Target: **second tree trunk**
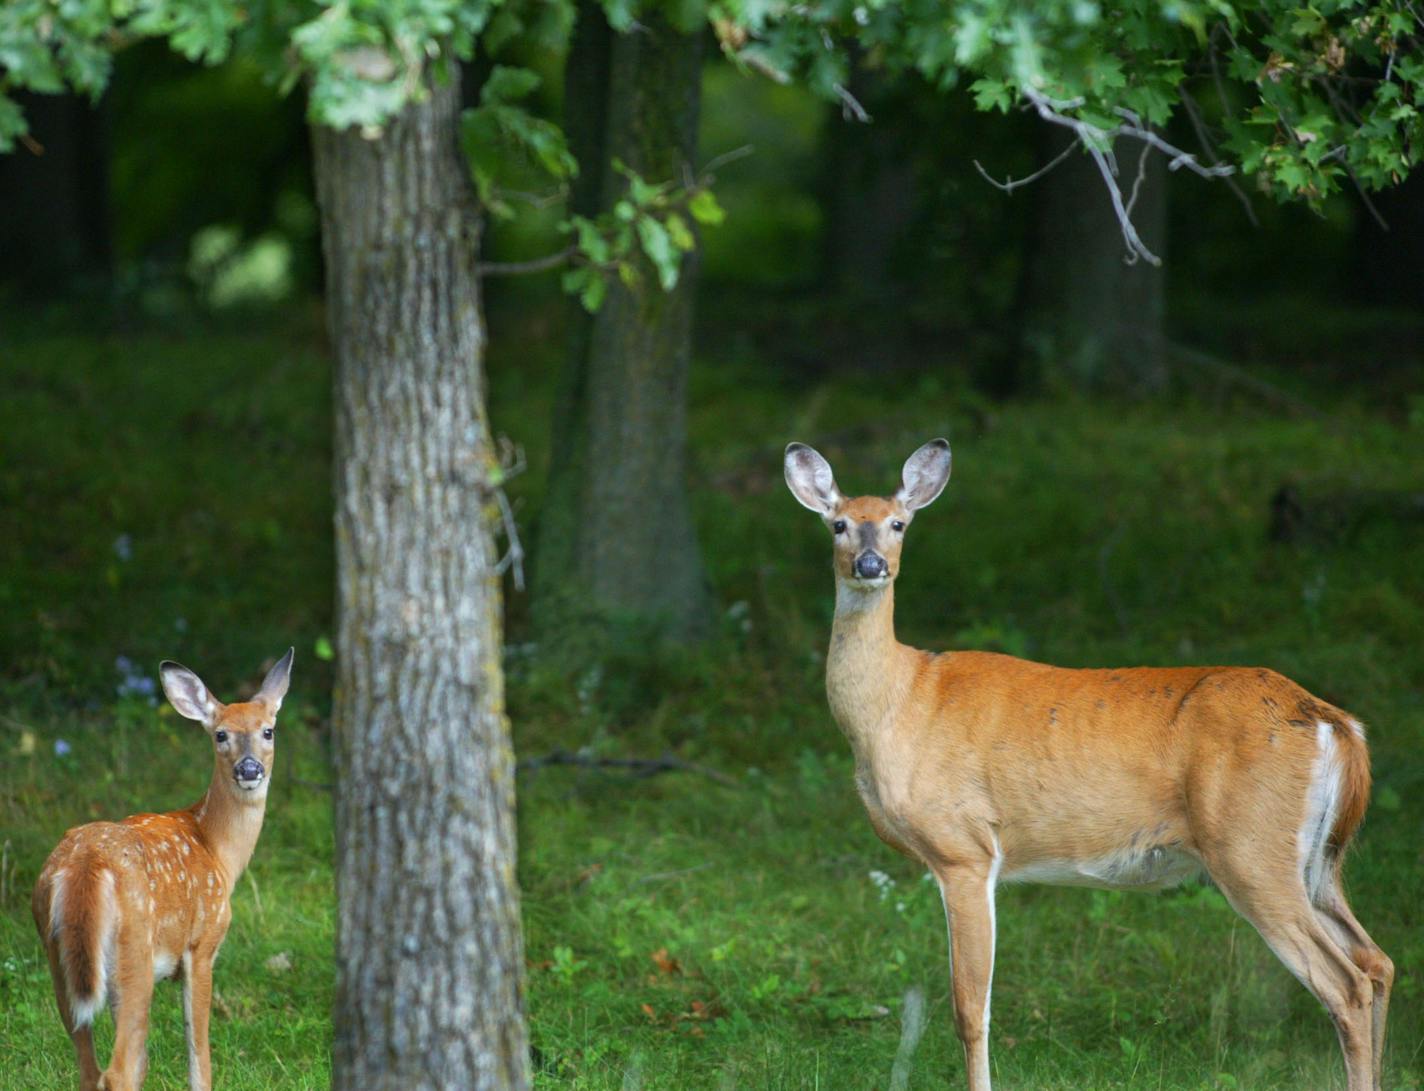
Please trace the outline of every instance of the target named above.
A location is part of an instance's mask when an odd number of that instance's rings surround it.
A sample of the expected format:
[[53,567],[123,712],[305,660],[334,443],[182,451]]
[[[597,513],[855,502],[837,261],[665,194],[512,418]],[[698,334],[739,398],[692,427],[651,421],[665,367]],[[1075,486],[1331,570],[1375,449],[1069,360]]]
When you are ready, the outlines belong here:
[[[696,257],[688,254],[676,289],[664,293],[646,262],[636,288],[614,283],[597,315],[576,314],[556,419],[548,490],[538,541],[533,610],[541,640],[567,645],[571,638],[596,638],[619,623],[675,640],[694,637],[705,627],[708,606],[701,561],[687,497],[687,399]],[[566,85],[566,124],[582,173],[573,195],[573,211],[589,217],[612,206],[627,185],[612,165],[616,158],[650,182],[682,181],[694,155],[700,95],[701,43],[699,35],[679,33],[661,17],[650,17],[628,34],[612,34],[597,5],[583,4],[570,57]]]
[[[1036,202],[1034,229],[1027,258],[1021,305],[1026,357],[1037,361],[1046,378],[1086,388],[1138,395],[1160,390],[1166,379],[1162,269],[1142,260],[1128,265],[1125,245],[1106,185],[1090,155],[1076,150],[1031,188]],[[1166,178],[1163,156],[1153,151],[1147,157],[1144,176],[1132,214],[1133,224],[1150,250],[1163,257],[1165,244]],[[1124,200],[1130,198],[1143,146],[1120,139],[1116,148]],[[1065,142],[1056,130],[1044,128],[1041,163],[1062,151]]]

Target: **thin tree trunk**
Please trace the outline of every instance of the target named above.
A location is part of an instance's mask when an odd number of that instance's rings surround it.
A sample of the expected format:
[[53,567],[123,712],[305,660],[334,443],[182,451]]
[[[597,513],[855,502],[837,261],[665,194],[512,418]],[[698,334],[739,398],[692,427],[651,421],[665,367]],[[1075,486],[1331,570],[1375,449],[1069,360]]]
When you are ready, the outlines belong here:
[[335,350],[335,469],[338,667],[335,704],[338,925],[333,1086],[341,1091],[522,1088],[529,1080],[523,1013],[523,958],[515,866],[513,762],[502,696],[500,599],[486,488],[492,459],[481,366],[484,333],[474,266],[478,220],[457,145],[458,80],[453,78],[407,111],[376,140],[318,128],[313,136],[327,271],[329,327]]
[[[686,494],[687,450],[686,415],[696,257],[688,255],[676,290],[664,293],[648,265],[636,289],[615,283],[597,316],[576,315],[556,426],[556,444],[538,544],[534,615],[541,639],[567,643],[573,634],[599,633],[609,623],[631,622],[679,640],[696,636],[706,624],[708,603],[699,551]],[[584,4],[568,63],[568,126],[584,174],[573,196],[575,210],[587,215],[611,206],[627,185],[611,166],[615,156],[650,181],[681,180],[695,150],[700,93],[701,36],[676,32],[663,17],[649,16],[633,33],[612,35],[596,5]]]
[[[1033,186],[1036,203],[1034,236],[1030,244],[1020,308],[1025,339],[1024,355],[1036,358],[1047,377],[1086,388],[1133,394],[1153,393],[1165,384],[1167,375],[1164,335],[1164,282],[1162,269],[1143,261],[1127,264],[1121,231],[1101,175],[1089,156],[1075,152]],[[1159,256],[1164,256],[1166,227],[1166,176],[1164,156],[1151,152],[1131,219],[1145,243]],[[1126,199],[1137,176],[1141,146],[1123,140],[1116,149]],[[1064,137],[1044,126],[1040,162],[1045,163],[1062,150]]]

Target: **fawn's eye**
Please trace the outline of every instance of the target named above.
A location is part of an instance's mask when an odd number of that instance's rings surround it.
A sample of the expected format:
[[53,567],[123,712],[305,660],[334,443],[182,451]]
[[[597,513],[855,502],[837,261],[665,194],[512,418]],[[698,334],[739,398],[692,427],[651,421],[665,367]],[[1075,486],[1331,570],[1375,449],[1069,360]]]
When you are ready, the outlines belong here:
[[844,533],[846,529],[846,521],[837,519],[832,526],[833,532],[837,535]]
[[264,739],[270,741],[273,737],[273,727],[267,727],[263,729],[262,736]]
[[218,730],[214,736],[216,742],[220,744],[226,742],[228,738],[228,733],[223,730]]
[[890,525],[895,532],[903,532],[906,524],[900,520],[893,520]]

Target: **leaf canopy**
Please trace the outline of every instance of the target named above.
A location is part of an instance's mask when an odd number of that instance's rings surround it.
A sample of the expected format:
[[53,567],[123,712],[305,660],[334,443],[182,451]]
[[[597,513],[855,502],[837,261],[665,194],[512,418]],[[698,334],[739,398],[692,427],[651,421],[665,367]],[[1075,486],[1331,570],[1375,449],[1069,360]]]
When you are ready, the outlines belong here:
[[[616,30],[632,29],[641,14],[655,7],[684,30],[710,21],[726,54],[747,69],[780,81],[799,79],[819,93],[856,108],[846,88],[852,42],[869,64],[914,71],[945,91],[965,82],[980,109],[1006,111],[1038,95],[1066,116],[1102,129],[1108,143],[1123,118],[1157,129],[1184,112],[1209,147],[1203,154],[1231,163],[1279,198],[1315,201],[1351,182],[1369,190],[1395,184],[1417,164],[1424,144],[1424,24],[1412,0],[1252,0],[821,0],[603,0],[604,13]],[[196,63],[217,64],[236,53],[258,62],[280,89],[306,81],[313,122],[375,133],[451,63],[471,57],[478,43],[492,53],[521,36],[551,47],[562,43],[575,16],[572,0],[254,0],[241,6],[223,0],[8,0],[0,9],[0,150],[9,150],[26,131],[14,91],[100,93],[110,76],[113,52],[138,38],[161,38]],[[485,121],[487,132],[520,144],[555,175],[571,173],[562,139],[543,125],[521,117],[518,102],[533,87],[519,69],[499,69],[482,107],[505,113]]]

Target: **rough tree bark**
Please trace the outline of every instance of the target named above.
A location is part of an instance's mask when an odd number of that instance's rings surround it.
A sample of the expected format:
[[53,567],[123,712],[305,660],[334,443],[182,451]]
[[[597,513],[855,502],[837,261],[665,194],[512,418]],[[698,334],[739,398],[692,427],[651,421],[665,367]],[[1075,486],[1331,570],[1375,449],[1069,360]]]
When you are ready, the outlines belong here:
[[[1081,387],[1131,394],[1148,394],[1160,389],[1167,379],[1164,332],[1164,283],[1162,269],[1142,261],[1127,265],[1121,231],[1101,176],[1089,155],[1074,153],[1031,187],[1036,204],[1019,305],[1026,357],[1036,357],[1046,377],[1056,377]],[[1131,217],[1142,239],[1158,256],[1164,256],[1166,227],[1166,173],[1164,156],[1154,152],[1146,158],[1146,173]],[[1121,140],[1116,150],[1126,199],[1137,176],[1141,145]],[[1041,132],[1040,163],[1048,163],[1072,138],[1045,126]]]
[[488,485],[493,459],[481,366],[484,333],[474,266],[478,219],[457,146],[458,79],[452,79],[407,111],[377,139],[319,128],[313,134],[323,231],[330,335],[335,349],[335,475],[338,663],[334,716],[337,770],[336,855],[339,906],[333,1087],[346,1091],[522,1088],[530,1082],[523,1014],[523,960],[515,865],[513,760],[503,702],[500,602]]
[[[555,420],[556,447],[537,545],[533,614],[541,641],[562,644],[597,633],[610,622],[634,622],[677,640],[695,637],[707,623],[708,602],[699,551],[686,494],[686,412],[696,257],[688,255],[676,290],[664,293],[649,266],[636,289],[614,284],[597,316],[574,312],[569,353]],[[650,15],[630,34],[613,35],[596,4],[581,4],[566,80],[566,125],[583,173],[572,197],[573,211],[590,216],[612,205],[627,183],[611,167],[615,156],[650,181],[681,180],[695,150],[700,93],[701,35],[677,33],[662,16]]]

